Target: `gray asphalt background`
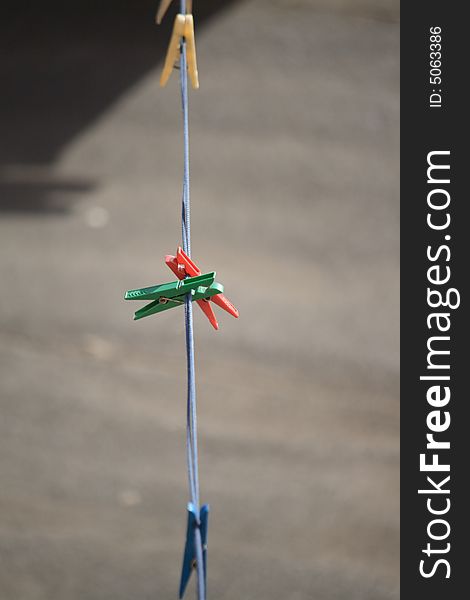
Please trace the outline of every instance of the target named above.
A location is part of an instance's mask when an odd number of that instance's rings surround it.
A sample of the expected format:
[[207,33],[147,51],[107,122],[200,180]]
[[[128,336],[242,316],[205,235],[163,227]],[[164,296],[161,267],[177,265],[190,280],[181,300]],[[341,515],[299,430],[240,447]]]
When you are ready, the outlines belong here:
[[[202,499],[211,504],[208,583],[210,600],[389,600],[398,598],[399,493],[398,398],[398,92],[398,13],[394,2],[259,1],[236,2],[204,22],[196,32],[201,89],[190,96],[193,256],[204,270],[215,270],[241,315],[238,322],[219,310],[220,331],[215,333],[196,307],[195,320]],[[118,32],[93,46],[86,36],[74,36],[64,52],[31,44],[6,57],[6,74],[22,84],[15,90],[8,87],[0,182],[0,600],[142,600],[176,598],[186,523],[187,482],[185,472],[185,361],[183,312],[175,310],[135,323],[130,319],[135,306],[122,300],[124,290],[173,279],[162,258],[175,251],[180,239],[181,129],[177,77],[162,91],[157,85],[160,67],[147,40],[122,41]],[[129,66],[112,58],[145,46],[149,65],[78,126],[89,97]],[[63,100],[60,77],[73,78],[75,65],[87,60],[97,84],[81,85]],[[57,86],[56,105],[41,101],[40,80],[44,88]],[[100,74],[92,71],[97,46],[109,56]],[[20,76],[27,62],[36,65],[35,88]],[[51,144],[55,122],[70,133]]]

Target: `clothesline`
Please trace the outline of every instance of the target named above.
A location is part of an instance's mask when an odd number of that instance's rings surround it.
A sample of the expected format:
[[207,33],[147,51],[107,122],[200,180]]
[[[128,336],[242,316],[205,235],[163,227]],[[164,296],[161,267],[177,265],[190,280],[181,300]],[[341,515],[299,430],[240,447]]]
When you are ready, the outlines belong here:
[[[194,530],[194,540],[196,559],[197,587],[197,600],[206,600],[202,542],[200,527],[200,511],[197,428],[197,408],[194,355],[193,317],[191,296],[188,294],[185,298],[185,323],[187,366],[187,458],[189,492],[190,500],[196,514],[196,526]],[[182,204],[182,237],[183,251],[191,257],[190,201],[189,145],[188,90],[187,60],[185,39],[182,39],[180,55],[180,81],[183,124],[184,158]],[[186,0],[180,0],[180,14],[186,14]]]

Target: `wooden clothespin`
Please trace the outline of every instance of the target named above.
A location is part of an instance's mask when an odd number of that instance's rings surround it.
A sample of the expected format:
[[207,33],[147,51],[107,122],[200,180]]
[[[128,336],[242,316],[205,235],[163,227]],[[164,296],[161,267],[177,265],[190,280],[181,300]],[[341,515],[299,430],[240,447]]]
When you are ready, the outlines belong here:
[[[173,29],[160,81],[160,84],[163,88],[167,83],[175,65],[179,60],[180,42],[181,38],[185,39],[187,51],[187,56],[188,72],[193,89],[198,89],[199,85],[194,30],[194,22],[192,14],[177,14],[175,18]],[[162,0],[159,6],[156,17],[156,22],[160,24],[172,0]],[[188,11],[191,11],[192,5],[191,0],[187,0]]]

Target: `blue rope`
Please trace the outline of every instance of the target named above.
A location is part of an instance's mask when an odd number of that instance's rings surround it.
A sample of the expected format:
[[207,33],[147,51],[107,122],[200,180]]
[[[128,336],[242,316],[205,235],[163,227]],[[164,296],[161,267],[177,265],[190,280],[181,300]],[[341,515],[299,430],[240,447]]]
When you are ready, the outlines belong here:
[[[200,524],[199,476],[198,469],[197,418],[196,385],[195,380],[193,322],[192,303],[189,293],[185,299],[185,321],[187,368],[187,454],[188,476],[190,499],[196,511],[197,524]],[[182,39],[180,59],[180,80],[183,120],[184,158],[183,190],[182,197],[182,235],[183,251],[191,257],[190,206],[189,154],[188,90],[188,84],[186,50],[186,44]],[[195,529],[196,566],[197,578],[197,600],[205,600],[206,596],[203,560],[203,550],[200,530],[198,525]],[[186,14],[186,0],[180,0],[180,14]]]

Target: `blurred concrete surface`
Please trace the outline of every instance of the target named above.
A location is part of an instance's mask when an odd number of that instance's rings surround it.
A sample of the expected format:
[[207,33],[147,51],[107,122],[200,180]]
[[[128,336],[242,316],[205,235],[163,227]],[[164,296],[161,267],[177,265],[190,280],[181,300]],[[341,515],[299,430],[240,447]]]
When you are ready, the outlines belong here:
[[[230,299],[240,308],[240,320],[219,313],[220,331],[215,333],[195,309],[202,498],[212,506],[209,534],[209,598],[221,600],[389,600],[398,598],[398,34],[394,3],[372,3],[389,9],[344,10],[337,4],[280,0],[232,3],[197,31],[201,90],[191,94],[192,194],[193,255],[204,269],[216,269]],[[0,166],[0,599],[5,600],[160,600],[176,597],[185,529],[185,362],[182,312],[175,310],[135,323],[130,319],[134,306],[121,300],[125,289],[172,279],[162,257],[175,250],[180,238],[181,130],[177,77],[162,91],[157,86],[160,67],[155,60],[72,129],[94,87],[102,85],[87,39],[73,35],[69,54],[94,73],[89,87],[77,86],[72,95],[60,83],[60,69],[71,79],[58,45],[53,82],[57,104],[36,103],[32,86],[8,87],[6,131]],[[127,47],[139,57],[140,37],[123,43],[124,22],[116,35],[103,36],[100,48],[108,47],[102,78],[117,81]],[[34,42],[6,61],[10,75],[30,58]]]

